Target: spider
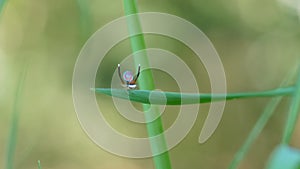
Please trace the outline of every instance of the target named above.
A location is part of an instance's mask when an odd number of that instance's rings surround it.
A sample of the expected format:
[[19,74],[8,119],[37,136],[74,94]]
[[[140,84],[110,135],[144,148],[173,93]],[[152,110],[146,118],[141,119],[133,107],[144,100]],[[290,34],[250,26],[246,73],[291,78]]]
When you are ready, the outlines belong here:
[[137,87],[136,83],[138,78],[140,74],[140,63],[138,66],[138,72],[134,77],[133,74],[131,71],[127,71],[123,72],[123,76],[121,76],[121,73],[120,64],[118,64],[118,74],[122,84],[122,86],[127,87],[129,89],[135,89]]

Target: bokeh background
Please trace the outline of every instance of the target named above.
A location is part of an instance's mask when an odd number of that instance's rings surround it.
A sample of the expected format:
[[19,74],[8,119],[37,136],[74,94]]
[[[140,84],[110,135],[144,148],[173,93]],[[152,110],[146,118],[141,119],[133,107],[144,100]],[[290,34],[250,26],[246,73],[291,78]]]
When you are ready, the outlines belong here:
[[[72,75],[75,62],[78,55],[86,40],[96,31],[107,23],[124,15],[122,1],[86,0],[64,0],[60,1],[38,0],[23,1],[19,0],[8,0],[4,5],[0,18],[0,155],[0,166],[4,167],[9,134],[11,127],[12,112],[16,89],[21,74],[24,70],[24,66],[29,64],[21,98],[20,113],[14,168],[19,169],[37,168],[37,160],[41,160],[43,169],[80,169],[84,168],[95,169],[114,169],[119,168],[142,169],[154,169],[152,159],[131,159],[119,157],[102,150],[90,140],[80,126],[75,113],[72,100]],[[300,0],[230,0],[226,1],[172,0],[138,0],[139,12],[163,12],[179,16],[193,23],[205,33],[214,45],[224,65],[229,92],[248,91],[255,91],[276,88],[290,71],[296,66],[300,56]],[[226,168],[245,139],[269,100],[268,98],[255,98],[257,99],[237,100],[227,102],[223,118],[214,135],[204,144],[198,144],[197,140],[208,110],[209,104],[202,105],[195,125],[187,137],[170,152],[171,161],[174,169],[190,168],[203,168],[207,169]],[[244,169],[263,168],[272,150],[280,141],[287,113],[288,98],[282,102],[242,163],[240,168]],[[202,64],[186,46],[170,38],[152,35],[146,35],[146,46],[166,49],[180,56],[191,68],[197,80],[201,92],[210,92],[210,86],[207,74]],[[112,75],[118,63],[131,52],[129,41],[126,40],[116,46],[109,52],[100,66],[95,84],[100,87],[109,87]],[[98,99],[105,116],[114,128],[125,134],[142,137],[147,135],[144,125],[131,123],[122,118],[115,109],[109,97],[99,95]],[[179,89],[170,75],[155,70],[154,74],[157,87],[164,90],[175,91]],[[167,129],[174,121],[178,111],[178,106],[168,107],[162,118]],[[299,122],[293,138],[292,145],[299,148],[300,130]]]

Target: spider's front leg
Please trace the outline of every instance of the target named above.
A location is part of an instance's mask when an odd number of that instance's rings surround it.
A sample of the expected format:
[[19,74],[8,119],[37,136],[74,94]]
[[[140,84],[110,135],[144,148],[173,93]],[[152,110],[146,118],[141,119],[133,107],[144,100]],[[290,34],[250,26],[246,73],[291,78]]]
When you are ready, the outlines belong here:
[[140,74],[140,67],[141,67],[139,63],[138,67],[138,71],[136,75],[135,76],[134,81],[137,82],[137,80]]
[[122,77],[121,72],[120,64],[118,64],[118,73],[120,80],[122,84],[122,86],[126,85]]

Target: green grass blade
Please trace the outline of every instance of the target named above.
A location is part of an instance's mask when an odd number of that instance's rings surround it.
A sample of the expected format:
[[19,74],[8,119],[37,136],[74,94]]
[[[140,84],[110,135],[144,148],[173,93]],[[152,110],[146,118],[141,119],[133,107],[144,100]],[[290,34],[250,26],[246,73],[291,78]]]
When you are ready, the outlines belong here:
[[80,20],[81,33],[81,37],[83,41],[86,41],[91,34],[91,30],[92,24],[90,14],[89,8],[86,0],[76,0],[77,4],[79,8]]
[[40,160],[38,160],[38,169],[42,169]]
[[291,95],[295,91],[295,87],[286,87],[284,88],[278,88],[273,90],[269,90],[257,92],[248,92],[236,93],[218,94],[196,93],[185,93],[169,92],[165,92],[146,90],[128,90],[118,89],[104,88],[100,88],[92,89],[96,91],[95,92],[123,99],[128,99],[132,101],[143,103],[150,104],[150,100],[149,97],[151,93],[151,104],[165,105],[173,105],[190,104],[207,103],[213,101],[220,101],[225,99],[228,100],[244,98],[265,97],[270,97],[287,95]]
[[15,152],[17,139],[18,128],[20,112],[20,106],[21,102],[22,94],[23,89],[27,71],[27,67],[26,65],[19,79],[15,95],[15,100],[13,106],[12,117],[9,135],[8,138],[8,142],[6,156],[6,169],[13,169],[13,165]]
[[2,12],[2,11],[4,8],[4,6],[6,2],[6,0],[0,0],[0,17]]
[[290,141],[292,137],[292,135],[296,125],[298,117],[300,105],[300,68],[299,68],[297,81],[296,82],[296,86],[295,91],[292,98],[290,105],[289,112],[285,128],[282,141],[283,144],[289,144]]
[[[259,118],[254,126],[254,127],[249,134],[246,140],[239,150],[236,153],[233,159],[228,168],[231,169],[236,169],[241,162],[242,160],[248,152],[255,139],[257,138],[262,131],[268,121],[272,115],[275,110],[277,106],[280,102],[282,100],[283,96],[279,96],[281,97],[276,97],[271,99],[271,100],[265,108],[265,109]],[[291,80],[295,73],[290,73],[286,79],[282,82],[281,86],[284,86],[288,84]],[[294,87],[293,90],[292,90],[288,93],[291,94],[294,92]]]
[[272,99],[266,107],[264,111],[259,119],[256,123],[254,128],[253,128],[248,136],[248,137],[244,143],[241,147],[236,153],[232,162],[230,163],[229,168],[230,169],[236,169],[248,151],[249,151],[250,147],[261,132],[264,127],[269,119],[273,113],[275,109],[282,99],[282,95],[281,97],[277,97]]
[[[141,32],[141,27],[138,16],[137,15],[127,18],[128,28],[130,36],[131,47],[134,54],[139,51],[146,49],[146,47],[143,34],[136,34],[137,32]],[[164,137],[159,144],[155,143],[150,137],[155,136],[164,132],[162,121],[160,117],[155,120],[151,122],[146,124],[147,128],[148,135],[150,138],[150,142],[151,148],[153,152],[160,149],[166,149],[166,142]],[[155,89],[152,72],[149,68],[148,70],[142,72],[138,80],[140,89],[147,90],[153,90]],[[156,169],[171,169],[171,164],[169,156],[168,151],[161,154],[153,157],[154,163]],[[138,13],[137,8],[136,0],[124,0],[124,8],[126,16]],[[133,57],[136,67],[140,64],[145,68],[149,67],[149,63],[146,52],[141,55],[134,55]],[[156,114],[160,109],[153,109],[153,111],[148,111],[145,115],[146,120],[152,117],[152,113]],[[150,104],[143,104],[143,108],[145,112],[150,108]]]

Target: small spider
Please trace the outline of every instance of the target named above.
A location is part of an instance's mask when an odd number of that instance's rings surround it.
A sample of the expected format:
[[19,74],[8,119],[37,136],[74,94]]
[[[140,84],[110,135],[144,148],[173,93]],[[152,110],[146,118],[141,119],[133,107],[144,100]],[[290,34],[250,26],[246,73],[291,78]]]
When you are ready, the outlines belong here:
[[118,74],[122,84],[122,86],[127,87],[129,89],[135,89],[137,87],[136,83],[138,78],[140,74],[140,63],[138,66],[138,73],[134,76],[132,72],[131,71],[127,71],[123,72],[123,76],[121,76],[121,73],[120,64],[118,64]]

